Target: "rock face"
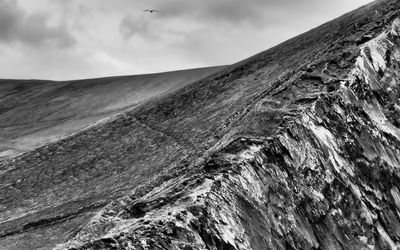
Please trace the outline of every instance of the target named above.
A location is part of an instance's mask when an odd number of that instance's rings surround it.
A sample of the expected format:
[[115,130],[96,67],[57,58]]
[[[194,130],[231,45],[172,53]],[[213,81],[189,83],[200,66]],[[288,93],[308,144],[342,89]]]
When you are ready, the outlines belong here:
[[[400,18],[400,2],[388,0],[375,2],[271,49],[230,67],[217,75],[189,86],[167,97],[148,103],[110,123],[54,145],[49,149],[31,153],[1,164],[0,183],[4,183],[1,191],[0,228],[0,249],[48,248],[63,249],[343,249],[400,249]],[[38,176],[37,171],[47,171],[48,178]],[[42,183],[37,188],[31,183]]]

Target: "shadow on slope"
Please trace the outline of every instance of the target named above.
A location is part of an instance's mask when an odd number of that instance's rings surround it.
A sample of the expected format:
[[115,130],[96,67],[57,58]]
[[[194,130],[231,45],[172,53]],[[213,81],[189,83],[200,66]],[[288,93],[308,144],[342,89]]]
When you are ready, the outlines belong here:
[[[42,247],[50,248],[75,236],[99,208],[119,197],[126,195],[134,201],[148,194],[151,189],[157,198],[148,200],[148,205],[127,207],[132,216],[131,222],[147,228],[138,218],[149,212],[146,206],[156,209],[168,206],[174,202],[173,197],[165,195],[165,190],[179,197],[192,183],[183,182],[176,186],[169,184],[182,181],[183,175],[192,175],[194,187],[203,181],[200,177],[204,167],[203,163],[209,155],[240,136],[262,140],[281,133],[322,95],[339,89],[341,76],[347,77],[359,54],[359,46],[383,31],[399,13],[399,1],[379,1],[350,13],[244,61],[230,67],[219,73],[158,99],[147,102],[112,121],[26,154],[12,161],[0,163],[0,195],[1,199],[0,216],[0,244],[11,248],[26,249]],[[90,237],[103,236],[112,225],[104,225],[101,218],[94,218],[93,222],[100,222],[98,235],[88,229],[88,237],[81,240],[90,243]],[[325,72],[335,72],[336,76],[320,75],[326,66],[330,69]],[[109,213],[117,220],[124,219],[124,214]],[[121,205],[130,201],[120,200]],[[113,208],[114,201],[109,207]]]

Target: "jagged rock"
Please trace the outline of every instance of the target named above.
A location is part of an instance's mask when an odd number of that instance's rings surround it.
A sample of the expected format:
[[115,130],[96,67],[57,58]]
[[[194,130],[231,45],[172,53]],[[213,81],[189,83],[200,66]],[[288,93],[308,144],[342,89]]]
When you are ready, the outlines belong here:
[[[0,169],[2,185],[1,197],[3,206],[0,211],[0,243],[5,249],[37,247],[61,249],[330,249],[400,249],[400,70],[399,2],[392,0],[375,2],[265,52],[232,66],[218,75],[190,86],[158,101],[148,103],[95,131],[86,132],[58,143],[50,157],[45,151],[28,154],[12,162],[3,162]],[[31,182],[51,185],[27,191]],[[53,181],[39,176],[38,171],[48,171]],[[34,237],[40,237],[44,242],[27,242]],[[68,157],[73,158],[67,163],[61,161]],[[49,171],[52,165],[58,173]]]

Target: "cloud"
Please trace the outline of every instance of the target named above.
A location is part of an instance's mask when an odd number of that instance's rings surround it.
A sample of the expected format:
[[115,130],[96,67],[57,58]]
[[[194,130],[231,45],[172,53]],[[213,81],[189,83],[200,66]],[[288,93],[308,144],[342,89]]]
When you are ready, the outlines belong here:
[[52,3],[63,5],[68,5],[72,4],[72,0],[51,0]]
[[[371,0],[342,0],[332,1],[310,0],[150,0],[143,1],[125,0],[100,1],[94,0],[0,0],[0,58],[1,78],[34,78],[71,79],[123,74],[135,74],[233,63],[259,52],[344,13]],[[144,9],[158,9],[162,13],[152,14],[143,12]]]
[[19,7],[16,0],[0,0],[0,41],[7,43],[11,43],[17,41],[32,46],[39,46],[46,43],[54,44],[60,48],[67,48],[72,47],[77,42],[69,31],[65,23],[61,22],[56,26],[51,26],[48,24],[49,20],[49,15],[44,12],[38,12],[31,14],[26,13],[23,9]]
[[[169,1],[161,1],[157,6],[161,11],[161,17],[174,17],[185,16],[193,19],[202,20],[202,22],[212,23],[219,22],[229,23],[233,25],[237,24],[246,23],[254,25],[259,25],[264,24],[264,20],[268,17],[265,12],[267,7],[270,9],[272,8],[279,7],[286,4],[277,5],[276,2],[282,2],[280,1],[256,0],[242,1],[244,0],[220,0],[216,1],[214,0],[192,1],[173,0]],[[288,2],[288,0],[283,0],[283,2]],[[295,4],[291,0],[290,4]]]
[[91,11],[91,9],[87,6],[83,4],[79,4],[78,7],[78,11],[80,15],[86,15],[90,13]]
[[[242,0],[208,0],[198,1],[176,0],[163,1],[159,0],[157,3],[147,8],[156,8],[162,12],[155,14],[143,13],[139,7],[138,13],[134,15],[130,14],[126,14],[122,19],[119,26],[119,30],[125,41],[134,36],[139,36],[143,38],[163,38],[172,32],[174,35],[188,33],[187,27],[191,24],[196,24],[198,30],[207,27],[214,30],[218,25],[230,29],[239,24],[248,24],[255,26],[264,24],[265,14],[260,5],[266,5],[264,0],[249,0],[253,2],[252,4]],[[181,22],[178,26],[173,20]],[[138,6],[131,6],[128,8],[138,8]]]
[[311,18],[321,14],[329,19],[335,16],[333,13],[338,12],[338,14],[342,11],[343,7],[353,5],[353,8],[372,0],[354,0],[350,1],[346,0],[329,1],[313,0],[205,0],[199,1],[177,0],[155,0],[154,8],[159,9],[161,18],[179,18],[196,20],[205,24],[212,25],[228,24],[232,26],[243,25],[259,28],[264,28],[270,26],[278,26],[284,24],[288,24],[295,25],[304,23],[304,18]]
[[157,38],[158,36],[156,35],[155,28],[152,24],[143,18],[129,14],[128,14],[123,17],[123,18],[120,23],[119,28],[120,33],[124,39],[128,39],[132,37],[132,36],[139,35],[143,37],[150,38]]
[[87,58],[87,61],[91,64],[93,64],[107,68],[111,67],[116,70],[122,72],[125,70],[129,69],[129,65],[122,61],[107,54],[107,53],[100,51],[98,51]]
[[[266,0],[251,0],[247,1],[239,0],[208,0],[198,1],[176,0],[155,0],[155,4],[146,8],[155,8],[162,12],[155,14],[142,13],[140,8],[132,2],[132,6],[124,6],[125,9],[137,9],[137,15],[127,14],[122,18],[119,27],[120,33],[125,40],[127,40],[134,36],[145,38],[157,38],[164,39],[168,36],[178,36],[183,37],[192,36],[194,31],[201,38],[204,29],[211,30],[219,30],[219,34],[214,35],[222,36],[237,29],[263,29],[267,27],[287,24],[293,22],[293,19],[287,18],[294,9],[300,10],[296,17],[302,17],[303,9],[307,9],[303,1],[283,0],[278,1]],[[318,5],[318,0],[307,0],[310,4],[314,4]],[[211,41],[213,37],[207,37],[206,41]],[[168,39],[164,42],[168,43]]]

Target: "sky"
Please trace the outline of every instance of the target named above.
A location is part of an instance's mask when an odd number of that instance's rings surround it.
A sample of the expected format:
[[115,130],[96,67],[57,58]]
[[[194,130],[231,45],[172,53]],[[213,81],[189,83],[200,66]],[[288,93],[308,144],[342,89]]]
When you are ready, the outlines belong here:
[[[372,0],[190,0],[0,0],[0,79],[39,79],[66,80],[121,75],[131,75],[219,65],[232,64],[258,53],[367,3]],[[160,13],[143,12],[146,9],[158,9]]]

